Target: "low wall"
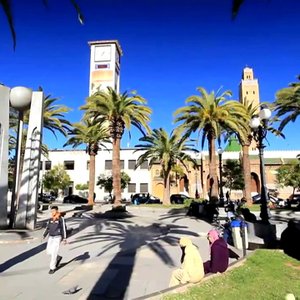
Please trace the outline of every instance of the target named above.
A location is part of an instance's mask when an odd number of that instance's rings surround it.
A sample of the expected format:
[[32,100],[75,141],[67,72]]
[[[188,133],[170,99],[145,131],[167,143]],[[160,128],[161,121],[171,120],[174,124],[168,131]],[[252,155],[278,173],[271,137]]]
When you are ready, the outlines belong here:
[[168,288],[148,295],[133,299],[134,300],[161,300],[164,296],[172,294],[183,293],[193,286],[198,286],[213,278],[225,275],[228,272],[234,269],[243,265],[249,255],[252,255],[252,253],[247,256],[239,260],[232,263],[228,266],[228,268],[225,273],[220,273],[212,274],[212,273],[205,275],[203,279],[198,283],[188,283]]

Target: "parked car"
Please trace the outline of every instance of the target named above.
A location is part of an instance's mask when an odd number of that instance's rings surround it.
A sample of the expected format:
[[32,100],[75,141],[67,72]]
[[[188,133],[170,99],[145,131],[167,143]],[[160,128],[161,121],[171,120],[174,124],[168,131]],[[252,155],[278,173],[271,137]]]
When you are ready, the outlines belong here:
[[106,204],[111,203],[112,203],[112,199],[111,195],[107,195],[103,197],[103,202],[108,203]]
[[[103,197],[103,202],[107,204],[111,203],[112,204],[114,199],[113,198],[114,196],[107,195]],[[126,203],[127,201],[127,199],[126,198],[122,198],[121,201],[122,203]]]
[[88,203],[88,199],[82,197],[77,195],[69,195],[65,197],[64,196],[63,203]]
[[38,197],[38,201],[44,203],[49,203],[49,204],[56,200],[55,196],[54,196],[50,194],[42,193],[44,194],[39,193]]
[[183,194],[172,194],[170,198],[171,205],[172,204],[183,204],[185,200],[190,199],[191,199],[191,198]]
[[[286,205],[286,201],[285,200],[280,198],[276,198],[275,196],[269,195],[269,199],[271,203],[275,205],[276,207],[281,208],[279,207],[284,207]],[[252,197],[252,203],[255,204],[261,204],[261,194],[257,194],[253,196]]]
[[160,199],[154,196],[149,194],[150,193],[137,193],[132,196],[131,201],[134,204],[160,204],[163,202]]
[[295,193],[295,194],[290,195],[288,199],[287,200],[289,204],[296,204],[296,205],[300,204],[300,195],[299,193]]

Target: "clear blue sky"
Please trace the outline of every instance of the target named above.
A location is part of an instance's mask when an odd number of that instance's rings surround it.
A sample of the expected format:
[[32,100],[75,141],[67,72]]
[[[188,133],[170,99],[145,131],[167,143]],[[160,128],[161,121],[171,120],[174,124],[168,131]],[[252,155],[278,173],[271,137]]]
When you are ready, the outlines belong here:
[[[231,22],[231,0],[188,0],[184,1],[166,0],[78,0],[86,20],[83,26],[78,23],[75,11],[68,0],[50,1],[47,9],[41,0],[28,1],[14,1],[14,16],[17,35],[17,49],[13,52],[12,41],[6,20],[1,10],[0,17],[0,81],[8,86],[24,85],[36,89],[41,85],[47,94],[60,98],[59,102],[73,108],[68,115],[69,120],[73,122],[80,120],[82,112],[78,109],[88,95],[90,50],[87,41],[115,39],[119,40],[124,53],[121,62],[121,91],[134,89],[148,100],[148,104],[153,110],[151,128],[162,127],[169,131],[174,127],[172,114],[179,107],[183,106],[186,98],[196,92],[196,87],[202,86],[209,90],[217,90],[220,86],[233,91],[233,99],[238,99],[238,87],[241,77],[242,70],[246,65],[253,68],[255,77],[259,79],[261,101],[273,101],[276,91],[295,81],[300,71],[300,27],[299,18],[300,0],[245,0],[236,19]],[[268,136],[270,144],[269,149],[300,149],[300,140],[298,136],[300,120],[295,123],[288,125],[285,130],[286,140]],[[46,133],[45,142],[52,148],[61,148],[65,141],[61,136],[58,140]],[[134,137],[129,145],[134,146],[139,136],[134,130]],[[124,135],[123,145],[127,144],[129,135]]]

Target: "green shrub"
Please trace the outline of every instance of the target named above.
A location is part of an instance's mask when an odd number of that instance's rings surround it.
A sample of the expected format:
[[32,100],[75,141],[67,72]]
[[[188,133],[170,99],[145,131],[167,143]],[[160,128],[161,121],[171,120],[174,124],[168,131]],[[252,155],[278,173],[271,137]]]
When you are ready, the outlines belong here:
[[203,199],[198,198],[200,199],[195,199],[189,198],[191,199],[185,199],[184,202],[184,207],[188,208],[192,202],[196,202],[200,203],[205,200]]

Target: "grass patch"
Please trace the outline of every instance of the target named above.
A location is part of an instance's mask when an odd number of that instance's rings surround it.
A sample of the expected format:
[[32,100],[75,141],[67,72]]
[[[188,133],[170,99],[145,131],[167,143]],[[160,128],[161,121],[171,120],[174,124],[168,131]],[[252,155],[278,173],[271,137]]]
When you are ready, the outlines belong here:
[[237,299],[242,300],[246,299],[265,300],[280,300],[284,299],[287,293],[293,293],[298,300],[300,296],[300,286],[299,282],[300,274],[300,262],[289,257],[280,251],[272,250],[257,250],[253,255],[248,258],[244,265],[220,276],[214,278],[202,284],[191,288],[186,292],[182,294],[170,295],[163,298],[165,300],[188,300],[197,299],[206,300],[217,299],[228,300]]
[[257,212],[260,211],[261,207],[260,208],[260,204],[252,204],[251,206],[247,206],[245,207],[249,208],[250,212],[251,211]]

